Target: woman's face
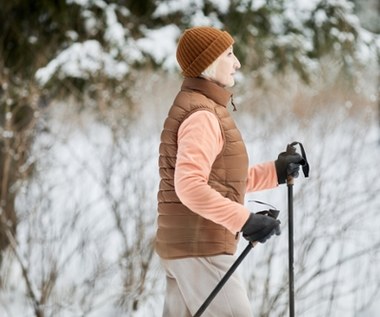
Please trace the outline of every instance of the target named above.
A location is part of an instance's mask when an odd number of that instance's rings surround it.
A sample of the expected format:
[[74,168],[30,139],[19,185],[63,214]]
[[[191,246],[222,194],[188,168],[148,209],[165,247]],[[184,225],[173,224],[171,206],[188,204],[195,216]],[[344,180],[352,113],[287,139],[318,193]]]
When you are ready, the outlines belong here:
[[231,87],[235,84],[234,76],[236,72],[241,66],[239,61],[233,52],[233,47],[231,46],[218,57],[218,62],[216,67],[215,76],[214,80],[222,86],[227,87]]

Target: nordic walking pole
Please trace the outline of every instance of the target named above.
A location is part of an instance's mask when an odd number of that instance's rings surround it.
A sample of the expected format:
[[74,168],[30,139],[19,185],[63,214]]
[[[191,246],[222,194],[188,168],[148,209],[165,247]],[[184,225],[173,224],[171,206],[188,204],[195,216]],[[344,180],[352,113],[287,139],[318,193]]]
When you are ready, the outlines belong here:
[[[289,317],[295,317],[295,302],[294,279],[294,232],[293,209],[293,193],[294,177],[290,175],[287,178],[288,200],[288,253],[289,287]],[[309,177],[309,165],[307,160],[305,151],[302,144],[298,142],[294,142],[287,146],[286,152],[290,154],[296,153],[295,145],[299,144],[301,149],[302,159],[300,163],[305,177]]]
[[249,242],[245,249],[244,249],[240,255],[233,264],[211,293],[202,305],[198,310],[193,317],[200,317],[209,305],[211,302],[219,292],[230,277],[243,260],[250,251],[257,243],[258,242]]
[[288,257],[289,263],[288,261],[289,279],[289,317],[295,317],[295,309],[294,288],[294,242],[293,237],[294,235],[293,230],[294,232],[293,225],[294,227],[293,218],[293,191],[294,179],[292,176],[288,176],[287,180],[288,198]]

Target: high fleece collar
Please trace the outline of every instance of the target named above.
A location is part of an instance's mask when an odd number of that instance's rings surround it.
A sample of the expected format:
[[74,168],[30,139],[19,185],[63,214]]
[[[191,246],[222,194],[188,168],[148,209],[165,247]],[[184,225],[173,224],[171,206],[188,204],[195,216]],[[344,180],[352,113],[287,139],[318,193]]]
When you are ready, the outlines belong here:
[[181,90],[192,90],[197,91],[206,96],[206,97],[223,106],[226,107],[232,96],[232,93],[215,83],[211,81],[207,80],[203,78],[185,78],[181,88]]

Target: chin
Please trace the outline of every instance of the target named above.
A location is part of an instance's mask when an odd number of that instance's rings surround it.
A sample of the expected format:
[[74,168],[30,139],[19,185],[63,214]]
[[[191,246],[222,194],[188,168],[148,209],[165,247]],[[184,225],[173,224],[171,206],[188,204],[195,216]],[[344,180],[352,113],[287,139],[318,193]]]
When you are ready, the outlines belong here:
[[230,88],[234,86],[235,85],[235,81],[233,80],[230,81],[224,86]]

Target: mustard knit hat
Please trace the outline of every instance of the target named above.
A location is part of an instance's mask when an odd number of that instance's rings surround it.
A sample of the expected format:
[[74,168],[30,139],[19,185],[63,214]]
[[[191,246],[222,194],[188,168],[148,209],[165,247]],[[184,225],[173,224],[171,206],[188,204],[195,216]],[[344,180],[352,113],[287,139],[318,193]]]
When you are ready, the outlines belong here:
[[194,27],[186,30],[182,35],[178,43],[176,57],[185,77],[197,77],[210,65],[229,47],[235,42],[229,33],[212,27]]

